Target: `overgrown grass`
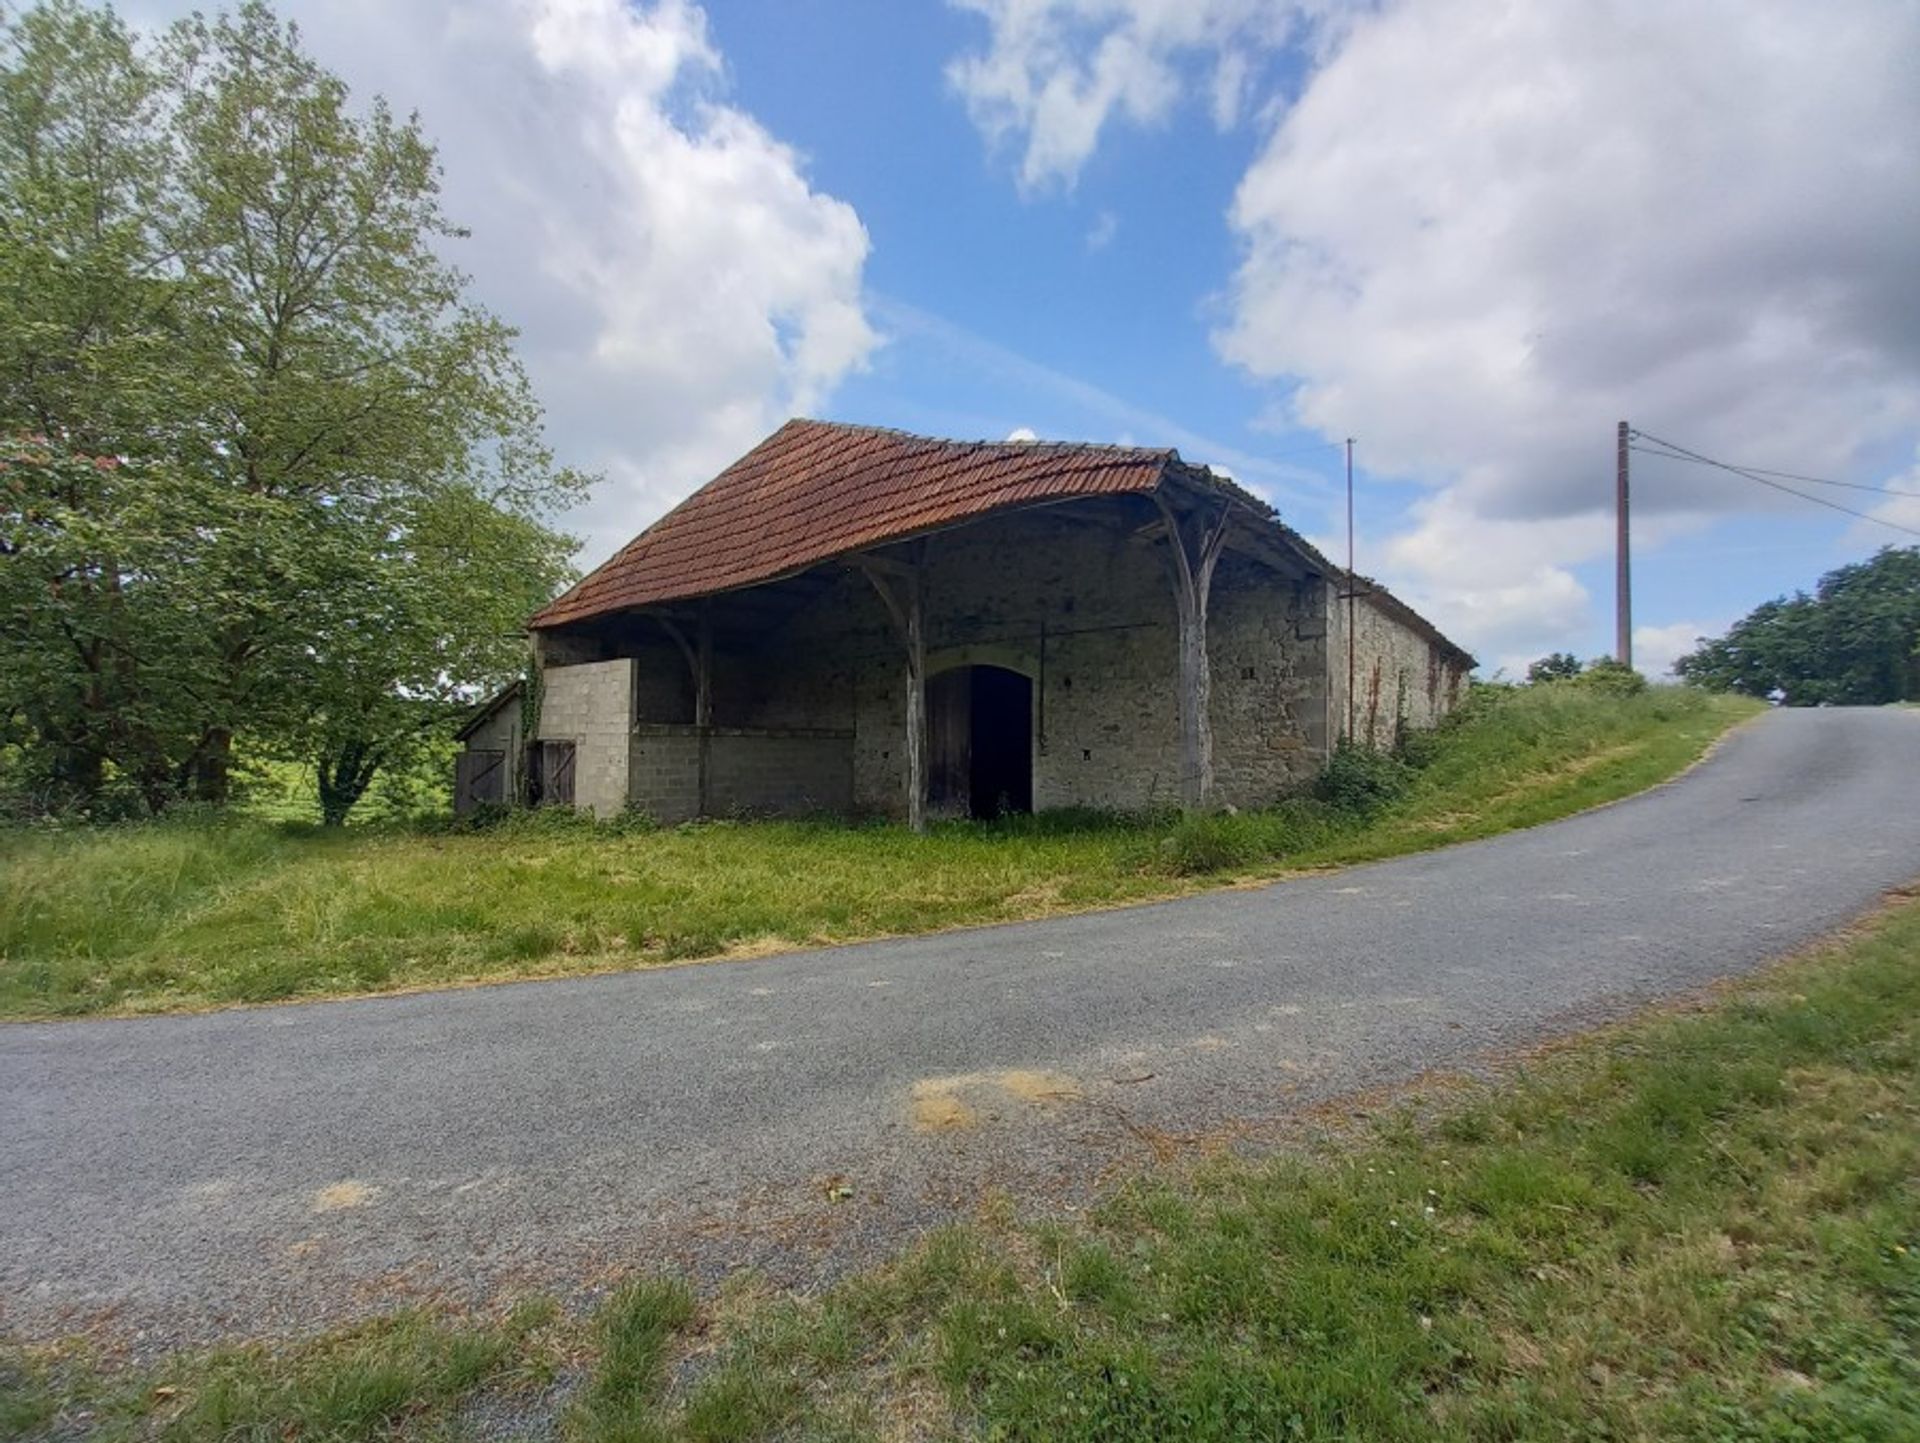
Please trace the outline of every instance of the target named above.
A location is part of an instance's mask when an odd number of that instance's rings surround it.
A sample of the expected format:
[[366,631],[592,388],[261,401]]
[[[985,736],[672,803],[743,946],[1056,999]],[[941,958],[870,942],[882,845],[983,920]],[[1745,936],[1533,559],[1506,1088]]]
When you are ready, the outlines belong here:
[[565,1362],[558,1310],[550,1301],[534,1298],[500,1321],[454,1321],[413,1310],[280,1350],[257,1344],[173,1359],[152,1372],[132,1375],[98,1367],[84,1356],[0,1354],[0,1438],[25,1438],[44,1433],[94,1437],[318,1443],[396,1436],[424,1437],[447,1432],[456,1415],[478,1392],[536,1397],[551,1385]]
[[0,1016],[19,1017],[175,1009],[640,965],[1022,918],[1178,894],[1222,881],[1403,852],[1538,822],[1639,790],[1677,772],[1755,704],[1669,688],[1623,699],[1567,686],[1489,692],[1454,726],[1414,741],[1404,762],[1345,757],[1319,791],[1264,812],[1186,819],[1051,813],[994,824],[947,823],[918,838],[892,826],[794,822],[708,823],[670,829],[593,825],[558,812],[529,815],[477,832],[358,828],[332,834],[231,816],[114,828],[0,831]]
[[899,1261],[805,1300],[736,1288],[698,1310],[674,1285],[647,1281],[617,1294],[589,1324],[452,1325],[412,1318],[280,1353],[251,1349],[116,1379],[77,1363],[0,1357],[0,1423],[46,1433],[87,1411],[104,1438],[432,1438],[546,1387],[556,1355],[578,1359],[569,1404],[548,1410],[567,1441],[957,1438],[1020,1440],[1432,1439],[1885,1440],[1920,1438],[1920,902],[1908,902],[1843,943],[1729,991],[1710,1007],[1653,1016],[1540,1057],[1507,1083],[1415,1099],[1358,1131],[1265,1162],[1219,1158],[1136,1180],[1080,1221],[1019,1222],[1003,1214],[935,1235]]

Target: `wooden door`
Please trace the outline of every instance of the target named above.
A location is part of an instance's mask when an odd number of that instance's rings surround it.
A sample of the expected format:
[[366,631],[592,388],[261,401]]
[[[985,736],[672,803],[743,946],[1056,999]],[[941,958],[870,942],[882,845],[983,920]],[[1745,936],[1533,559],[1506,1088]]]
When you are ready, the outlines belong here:
[[971,769],[971,668],[957,667],[931,677],[926,686],[928,725],[928,806],[933,815],[967,815],[969,808]]
[[506,753],[498,750],[474,749],[461,752],[456,757],[454,796],[455,815],[465,815],[484,805],[500,805],[505,801]]

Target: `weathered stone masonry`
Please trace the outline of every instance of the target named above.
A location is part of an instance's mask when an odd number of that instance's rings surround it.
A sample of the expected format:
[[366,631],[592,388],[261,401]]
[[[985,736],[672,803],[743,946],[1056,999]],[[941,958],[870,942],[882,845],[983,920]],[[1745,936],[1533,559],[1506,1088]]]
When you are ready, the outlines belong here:
[[[1042,513],[994,518],[940,537],[928,547],[924,586],[929,677],[956,666],[989,664],[1020,672],[1034,682],[1033,803],[1038,810],[1073,805],[1130,810],[1178,805],[1175,630],[1164,563],[1149,541]],[[713,682],[717,725],[711,733],[709,810],[715,813],[818,811],[900,814],[905,782],[899,648],[882,607],[862,577],[848,572],[803,611],[770,630],[753,650],[717,654]],[[1278,579],[1260,563],[1230,553],[1221,563],[1209,626],[1217,802],[1242,807],[1261,805],[1312,776],[1327,746],[1326,584],[1316,578]],[[604,816],[630,805],[669,822],[693,816],[696,743],[685,660],[672,647],[633,641],[637,657],[549,666],[539,736],[577,741],[576,803]]]
[[[899,816],[1081,806],[1112,809],[1265,805],[1313,777],[1342,735],[1381,747],[1443,715],[1457,700],[1473,660],[1382,589],[1348,579],[1255,498],[1165,450],[947,442],[866,428],[793,421],[541,613],[534,633],[545,682],[537,738],[573,752],[573,802],[604,815],[632,806],[667,822],[697,815],[855,811]],[[1347,687],[1350,618],[1354,687]]]
[[[1364,582],[1352,608],[1355,625],[1352,737],[1363,744],[1378,748],[1394,746],[1405,731],[1429,728],[1450,712],[1464,694],[1468,667],[1447,653],[1368,591]],[[1337,735],[1348,735],[1347,642],[1348,604],[1336,598],[1330,614],[1329,641],[1332,675],[1333,723]]]

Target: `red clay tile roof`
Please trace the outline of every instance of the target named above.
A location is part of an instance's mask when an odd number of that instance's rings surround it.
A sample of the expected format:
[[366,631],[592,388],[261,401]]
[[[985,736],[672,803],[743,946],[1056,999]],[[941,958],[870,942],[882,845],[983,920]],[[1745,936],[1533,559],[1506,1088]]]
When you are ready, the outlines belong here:
[[1063,498],[1151,493],[1179,458],[1174,451],[1083,444],[949,441],[876,428],[792,419],[532,618],[534,628],[552,627],[634,607],[702,596],[773,580],[830,559],[1003,508]]
[[[637,607],[714,594],[786,577],[824,561],[1010,507],[1071,498],[1152,493],[1173,470],[1227,496],[1264,520],[1315,569],[1337,580],[1346,574],[1279,519],[1264,501],[1224,478],[1183,464],[1176,451],[1077,443],[959,442],[879,428],[796,419],[787,423],[533,617],[533,628],[555,627]],[[1475,659],[1378,584],[1356,577],[1344,583],[1438,643],[1471,668]]]

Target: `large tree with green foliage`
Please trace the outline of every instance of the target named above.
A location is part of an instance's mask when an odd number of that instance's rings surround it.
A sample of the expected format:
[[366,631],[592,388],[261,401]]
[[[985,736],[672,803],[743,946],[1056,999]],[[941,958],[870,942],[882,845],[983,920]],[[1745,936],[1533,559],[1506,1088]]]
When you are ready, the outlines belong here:
[[1718,639],[1704,640],[1674,667],[1683,678],[1699,686],[1763,697],[1781,693],[1790,705],[1876,704],[1920,698],[1920,548],[1888,548],[1867,561],[1841,567],[1821,577],[1812,595],[1802,592],[1763,603]]
[[235,737],[314,763],[336,820],[378,770],[461,699],[520,665],[519,624],[564,574],[567,547],[544,523],[584,482],[553,464],[508,326],[473,303],[444,251],[461,234],[439,209],[435,155],[414,120],[398,120],[378,101],[360,109],[263,4],[180,23],[144,45],[110,12],[52,0],[0,21],[0,434],[10,438],[0,521],[0,708],[53,792],[85,800],[118,775],[154,810],[182,797],[223,801]]

